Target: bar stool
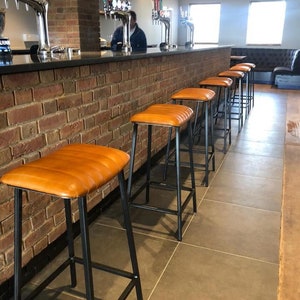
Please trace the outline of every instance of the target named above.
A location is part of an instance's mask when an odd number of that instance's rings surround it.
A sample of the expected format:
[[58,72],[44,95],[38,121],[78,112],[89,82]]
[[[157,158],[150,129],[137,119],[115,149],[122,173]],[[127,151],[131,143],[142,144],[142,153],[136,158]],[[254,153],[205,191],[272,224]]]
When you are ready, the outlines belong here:
[[[14,205],[15,219],[14,224],[15,228],[14,241],[14,299],[21,299],[22,271],[22,191],[32,191],[47,194],[64,199],[67,231],[69,257],[30,294],[26,299],[33,299],[66,268],[70,267],[71,286],[75,287],[77,283],[75,263],[83,264],[84,270],[86,293],[86,299],[94,299],[92,268],[103,270],[129,279],[129,283],[119,298],[124,300],[135,286],[137,299],[142,299],[142,292],[134,242],[125,187],[123,170],[129,161],[129,155],[123,151],[107,147],[85,144],[73,144],[64,147],[43,158],[15,168],[2,176],[1,182],[14,188]],[[99,188],[117,176],[119,182],[124,219],[132,267],[132,272],[122,270],[91,261],[87,216],[87,194]],[[72,228],[71,199],[78,199],[83,258],[76,257],[74,251],[74,245]]]
[[[182,239],[182,213],[191,199],[193,199],[193,211],[196,212],[196,196],[194,170],[192,147],[192,134],[191,119],[193,115],[193,110],[190,108],[183,105],[169,104],[154,104],[143,111],[132,116],[130,120],[133,124],[133,131],[132,146],[128,182],[128,195],[130,206],[134,207],[166,214],[177,215],[177,238],[180,242]],[[176,184],[171,184],[164,181],[150,181],[151,169],[151,160],[152,132],[153,126],[161,126],[175,129],[175,134],[176,144],[175,148],[176,172]],[[146,125],[148,130],[147,161],[147,171],[145,183],[134,193],[132,195],[132,181],[136,148],[138,129],[138,125]],[[191,187],[183,186],[181,180],[180,146],[180,130],[186,126],[188,130],[189,154],[190,164],[189,164],[191,180]],[[150,187],[165,190],[175,190],[177,195],[177,209],[170,209],[162,207],[155,207],[150,205]],[[133,201],[145,188],[146,190],[145,203],[140,204]],[[188,194],[183,202],[182,200],[182,191],[188,191]]]
[[250,86],[249,81],[251,69],[251,67],[244,65],[234,65],[234,66],[230,68],[230,70],[243,72],[245,75],[245,82],[246,88],[245,86],[246,95],[243,94],[242,96],[243,102],[243,106],[246,112],[245,116],[245,120],[247,118],[250,112],[251,108]]
[[243,105],[242,101],[243,85],[242,81],[244,77],[244,73],[239,71],[226,70],[228,71],[219,72],[218,76],[223,77],[228,77],[232,79],[234,81],[232,90],[231,103],[233,107],[237,103],[235,102],[236,92],[236,88],[238,84],[238,104],[237,102],[238,108],[238,112],[234,112],[231,108],[231,115],[237,115],[237,117],[235,118],[231,117],[231,119],[235,119],[238,120],[238,132],[240,132],[242,127],[243,127],[243,118],[244,120],[243,113]]
[[[228,144],[231,145],[231,109],[229,93],[233,82],[231,78],[225,77],[209,77],[199,82],[199,87],[210,88],[217,88],[217,101],[215,115],[216,122],[220,114],[224,121],[222,130],[223,132],[223,152],[226,153],[227,151],[227,136],[228,138]],[[224,100],[223,102],[224,106],[223,110],[220,110],[221,100],[221,93],[223,89],[224,95]]]
[[239,66],[246,66],[251,68],[250,72],[249,73],[249,82],[250,98],[252,102],[252,108],[254,105],[255,87],[254,82],[254,74],[256,66],[254,63],[248,62],[243,62],[245,63],[240,63],[236,65]]
[[[199,88],[185,88],[177,92],[172,95],[171,98],[174,104],[179,102],[181,104],[188,101],[191,102],[196,102],[196,112],[194,121],[193,132],[193,140],[195,146],[195,140],[198,136],[199,140],[200,140],[202,126],[201,121],[204,109],[204,117],[205,143],[204,147],[205,161],[204,165],[194,163],[194,167],[204,167],[205,173],[204,182],[206,187],[208,186],[209,164],[212,160],[212,170],[215,171],[215,151],[214,147],[213,124],[213,116],[212,103],[215,96],[215,92],[211,89]],[[170,153],[171,128],[170,131],[166,155],[165,174],[166,179],[166,171],[169,161]],[[197,150],[193,146],[193,152],[203,153],[203,150]],[[210,130],[210,135],[211,139],[209,144],[209,132]],[[200,112],[200,105],[202,105],[202,112]]]

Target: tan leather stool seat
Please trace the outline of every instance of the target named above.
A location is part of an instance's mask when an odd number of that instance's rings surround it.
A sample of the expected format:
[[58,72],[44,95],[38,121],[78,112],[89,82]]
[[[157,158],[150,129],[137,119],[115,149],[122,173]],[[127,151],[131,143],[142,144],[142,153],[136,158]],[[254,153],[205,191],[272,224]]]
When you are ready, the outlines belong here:
[[218,76],[225,77],[239,78],[243,78],[245,74],[243,73],[245,72],[231,70],[227,70],[227,71],[220,72],[218,75]]
[[10,171],[2,176],[1,181],[6,184],[11,186],[15,186],[26,189],[54,195],[63,198],[76,198],[80,196],[85,195],[95,190],[109,181],[117,175],[125,166],[129,162],[130,156],[126,153],[117,149],[86,144],[73,144],[62,148],[55,152],[41,159],[28,163]]
[[230,70],[239,71],[241,71],[245,73],[246,80],[246,95],[242,95],[246,100],[247,111],[246,116],[250,113],[251,107],[254,106],[254,72],[255,64],[251,63],[240,63],[231,67]]
[[245,63],[238,63],[237,66],[241,66],[239,65],[243,66],[247,66],[251,68],[252,69],[256,68],[256,65],[253,63],[247,62],[243,62]]
[[[202,126],[201,122],[202,114],[200,111],[200,104],[204,105],[202,108],[204,112],[204,119],[205,140],[204,151],[197,148],[192,151],[206,154],[204,164],[194,164],[197,166],[204,168],[205,173],[204,180],[205,186],[208,186],[209,177],[208,179],[209,171],[209,162],[212,161],[212,170],[215,171],[215,155],[214,146],[213,127],[212,106],[212,102],[215,96],[215,91],[205,88],[195,88],[191,87],[182,89],[172,95],[171,98],[175,104],[177,101],[181,103],[184,101],[191,101],[197,103],[195,116],[194,123],[193,135],[194,145],[196,138],[200,141],[201,132]],[[169,161],[170,137],[169,138],[166,158],[165,169],[165,173],[164,177],[166,178],[167,168]],[[211,141],[209,146],[209,127],[210,129],[211,137]],[[210,114],[208,110],[212,110]],[[209,119],[209,115],[212,117]]]
[[[131,153],[128,181],[128,190],[127,188],[129,202],[131,207],[147,210],[154,211],[158,213],[177,215],[177,240],[182,241],[182,213],[191,199],[193,203],[193,210],[195,213],[197,208],[196,201],[196,194],[192,146],[192,136],[191,119],[193,115],[193,110],[189,107],[183,105],[169,104],[154,104],[143,111],[133,115],[130,120],[133,124],[133,129]],[[169,131],[175,129],[176,151],[175,149],[176,161],[176,185],[169,183],[165,180],[159,180],[159,176],[155,175],[155,180],[150,179],[151,175],[152,145],[152,128],[157,126],[168,127]],[[139,182],[138,188],[132,188],[135,157],[138,134],[138,128],[143,125],[147,125],[147,150],[146,177],[144,183]],[[191,178],[191,182],[190,186],[184,186],[181,181],[180,141],[180,131],[185,125],[188,131],[189,157],[189,169]],[[161,204],[150,205],[150,188],[176,191],[177,202],[176,209],[172,209],[168,208],[163,205],[164,200],[163,191],[160,200]],[[135,201],[144,189],[146,191],[144,195],[146,201]],[[189,193],[182,195],[183,190]]]
[[[70,285],[73,289],[77,284],[77,277],[75,264],[82,264],[84,271],[84,280],[86,292],[85,299],[94,300],[93,268],[104,271],[129,279],[129,282],[121,296],[123,300],[131,291],[135,287],[137,300],[143,298],[133,235],[128,206],[128,200],[125,186],[124,169],[131,157],[126,153],[120,150],[108,147],[88,144],[72,144],[64,147],[42,158],[18,167],[8,172],[1,177],[0,181],[5,184],[14,187],[14,299],[21,299],[22,287],[25,282],[22,271],[22,193],[28,190],[59,197],[56,201],[63,201],[66,226],[66,235],[68,257],[37,286],[29,294],[25,299],[33,299],[57,277],[64,270],[69,266],[70,272]],[[91,260],[90,242],[88,226],[87,195],[112,180],[114,176],[118,178],[123,217],[132,268],[132,272],[107,265],[96,263]],[[71,202],[77,199],[78,205],[82,252],[81,257],[75,257]]]
[[187,106],[183,106],[171,104],[154,104],[142,112],[136,114],[131,117],[130,121],[134,123],[148,124],[151,125],[151,124],[161,126],[169,126],[180,127],[189,120],[190,120],[193,115],[193,110]]
[[233,66],[229,69],[235,71],[249,72],[251,71],[251,67],[250,67],[246,65],[237,65]]
[[208,86],[225,87],[229,87],[231,86],[233,81],[232,80],[231,78],[209,77],[199,82],[199,85],[204,86]]
[[213,90],[204,88],[185,88],[175,93],[170,97],[175,100],[180,100],[184,99],[186,100],[205,101],[210,101],[214,98],[215,94],[215,93]]
[[[234,119],[238,119],[238,132],[240,132],[242,127],[243,127],[243,110],[242,91],[242,81],[245,75],[245,73],[241,71],[229,70],[225,70],[227,71],[220,72],[217,76],[224,77],[228,77],[234,79],[237,84],[238,81],[238,90],[239,92],[237,97],[238,99],[238,112],[235,112],[231,111],[232,113],[233,114],[238,116]],[[232,101],[231,102],[233,107],[236,103],[235,104],[236,92],[236,84],[235,85],[234,83],[232,90],[231,88],[232,92],[233,95],[231,97]]]
[[[229,145],[231,145],[231,115],[230,111],[231,107],[228,102],[229,102],[229,95],[230,89],[233,83],[232,79],[228,77],[208,77],[198,83],[200,87],[205,87],[205,88],[209,87],[217,89],[217,93],[216,100],[217,101],[216,108],[215,116],[216,124],[219,115],[223,116],[224,122],[223,128],[220,129],[224,132],[223,137],[224,142],[223,151],[225,154],[227,151],[227,137],[228,135]],[[221,90],[224,89],[224,109],[221,111],[219,110],[221,98]]]
[[254,70],[256,67],[257,66],[253,63],[249,62],[243,62],[245,63],[240,63],[236,65],[239,66],[246,66],[251,68],[250,72],[249,81],[249,86],[251,106],[253,107],[254,105],[254,92],[255,94],[254,87]]

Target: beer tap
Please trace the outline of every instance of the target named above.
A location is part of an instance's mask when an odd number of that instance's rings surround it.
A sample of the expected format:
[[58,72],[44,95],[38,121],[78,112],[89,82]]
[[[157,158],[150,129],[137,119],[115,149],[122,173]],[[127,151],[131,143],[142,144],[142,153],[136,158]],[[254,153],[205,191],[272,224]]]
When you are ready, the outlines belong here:
[[[23,2],[25,5],[26,10],[28,10],[28,6],[32,7],[35,12],[36,12],[37,24],[39,36],[39,48],[38,50],[39,54],[47,55],[47,53],[50,53],[50,46],[48,28],[48,1],[46,0],[15,0],[15,3],[18,10],[19,8],[19,2]],[[8,8],[8,0],[4,0],[5,2],[5,7]]]
[[122,50],[125,52],[129,52],[133,49],[131,49],[130,38],[130,26],[131,16],[129,12],[131,8],[131,4],[130,1],[120,0],[119,1],[113,0],[103,0],[104,6],[104,11],[105,17],[107,14],[110,18],[114,17],[115,21],[117,19],[122,20],[123,26],[123,41]]

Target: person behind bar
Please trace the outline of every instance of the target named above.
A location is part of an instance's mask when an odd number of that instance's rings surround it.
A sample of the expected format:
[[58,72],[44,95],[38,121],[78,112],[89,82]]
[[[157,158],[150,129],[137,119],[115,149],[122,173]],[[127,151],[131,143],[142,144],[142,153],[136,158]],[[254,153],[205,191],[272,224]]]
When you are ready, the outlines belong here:
[[[131,18],[130,25],[130,41],[132,49],[132,51],[146,51],[147,47],[147,42],[146,37],[144,32],[138,25],[136,21],[136,14],[134,11],[130,11]],[[111,45],[111,50],[114,51],[120,50],[122,49],[123,39],[123,26],[119,26],[115,31],[112,38]]]

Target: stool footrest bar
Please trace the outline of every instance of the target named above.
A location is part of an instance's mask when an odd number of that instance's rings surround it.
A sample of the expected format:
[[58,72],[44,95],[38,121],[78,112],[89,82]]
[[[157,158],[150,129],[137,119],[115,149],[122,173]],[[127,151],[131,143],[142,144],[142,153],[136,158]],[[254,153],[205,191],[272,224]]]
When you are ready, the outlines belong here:
[[69,258],[65,261],[58,267],[42,282],[24,299],[26,300],[33,299],[43,291],[45,287],[49,285],[57,276],[69,266],[72,262],[71,258]]
[[[133,202],[135,198],[136,198],[138,194],[137,192],[140,191],[140,192],[145,188],[140,188],[132,197],[132,199],[129,205],[136,208],[140,208],[153,211],[175,215],[177,215],[179,211],[166,208],[159,207],[155,207],[147,204],[141,204],[135,203]],[[184,191],[188,191],[190,192],[182,203],[181,206],[182,211],[184,210],[187,205],[194,195],[196,191],[192,188],[187,187],[182,185],[181,190]],[[169,190],[175,190],[178,188],[174,185],[167,184],[163,184],[159,182],[155,182],[151,181],[149,185],[149,187],[153,187],[158,189]],[[145,183],[144,186],[146,185]]]

